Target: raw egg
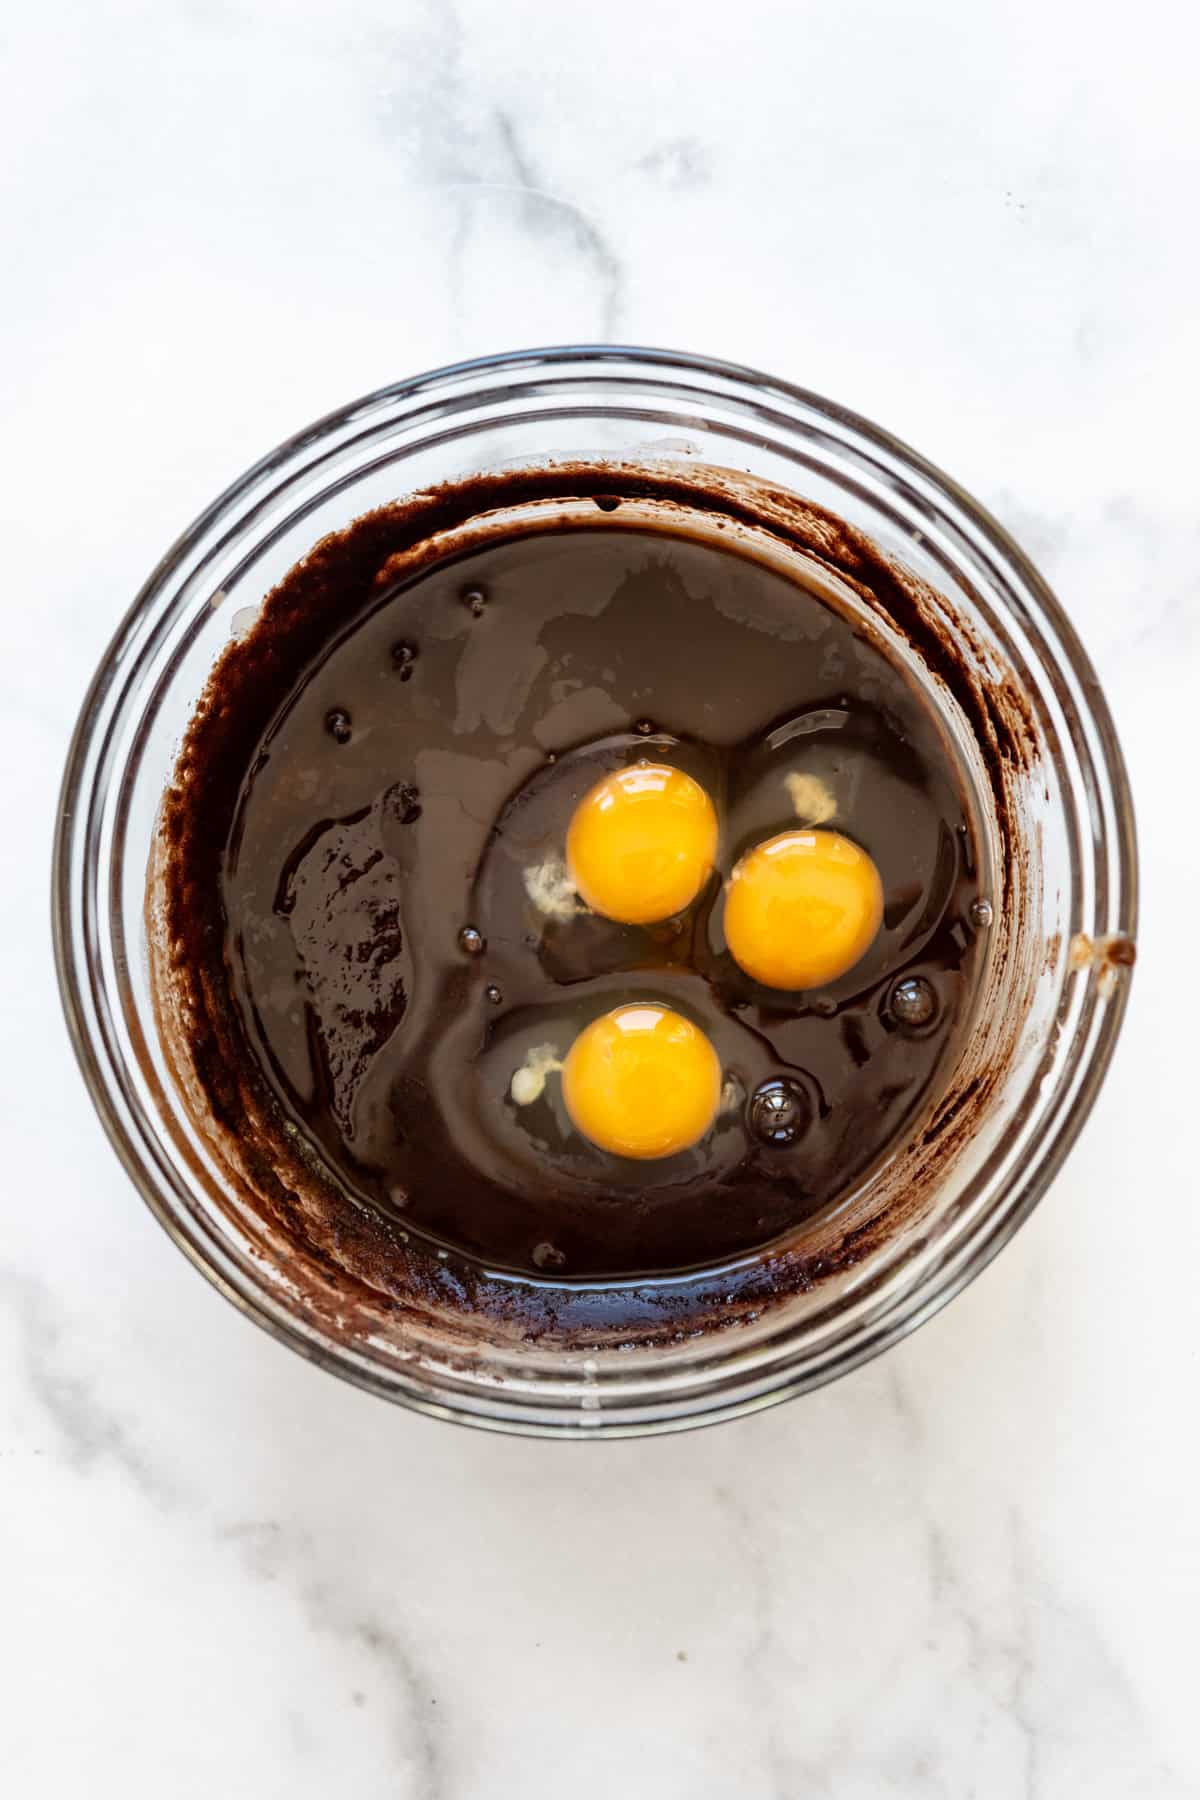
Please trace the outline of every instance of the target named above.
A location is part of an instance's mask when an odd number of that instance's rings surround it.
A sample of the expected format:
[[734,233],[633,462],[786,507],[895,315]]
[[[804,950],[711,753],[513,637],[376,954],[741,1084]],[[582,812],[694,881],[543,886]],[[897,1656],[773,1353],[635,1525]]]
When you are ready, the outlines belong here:
[[579,895],[593,911],[622,924],[648,924],[670,918],[690,905],[708,878],[716,857],[718,837],[717,816],[707,792],[685,772],[666,765],[638,763],[606,775],[578,802],[567,833],[568,871]]
[[877,935],[883,916],[883,889],[872,857],[849,839],[833,831],[813,830],[784,832],[757,846],[736,864],[728,887],[724,925],[729,950],[743,971],[767,987],[793,991],[823,986],[844,974],[861,959]]
[[669,1156],[693,1146],[713,1124],[721,1098],[721,1069],[715,1050],[706,1035],[688,1019],[659,1003],[627,1003],[594,1020],[574,1041],[562,1069],[562,1092],[567,1111],[576,1128],[595,1145],[618,1156],[647,1160]]

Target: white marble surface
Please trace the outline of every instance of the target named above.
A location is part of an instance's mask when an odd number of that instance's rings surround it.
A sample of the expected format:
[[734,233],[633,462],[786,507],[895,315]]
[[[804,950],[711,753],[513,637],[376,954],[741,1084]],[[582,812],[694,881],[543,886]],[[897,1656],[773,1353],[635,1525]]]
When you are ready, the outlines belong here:
[[[0,1279],[0,1790],[15,1797],[436,1800],[641,1799],[1177,1800],[1200,1793],[1197,1265],[1195,1000],[1197,583],[1197,19],[1185,0],[1050,0],[539,4],[532,0],[45,0],[10,12],[4,29],[2,371],[6,426],[0,1094],[7,1159]],[[1040,1213],[985,1277],[913,1340],[839,1386],[763,1417],[674,1441],[582,1447],[491,1439],[404,1416],[317,1373],[242,1321],[186,1266],[133,1195],[91,1116],[60,1022],[47,933],[47,869],[56,786],[75,707],[119,611],[168,540],[241,467],[293,428],[361,389],[470,352],[593,336],[712,350],[811,385],[885,422],[981,494],[1043,563],[1093,651],[1124,737],[1139,803],[1146,884],[1142,952],[1125,1039],[1095,1117]]]

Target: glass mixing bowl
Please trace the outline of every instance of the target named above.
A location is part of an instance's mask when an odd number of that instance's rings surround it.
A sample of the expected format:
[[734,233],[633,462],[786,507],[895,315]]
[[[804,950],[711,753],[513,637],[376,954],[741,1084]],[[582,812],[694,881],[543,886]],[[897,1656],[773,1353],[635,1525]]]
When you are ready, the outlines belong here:
[[[123,620],[88,693],[67,761],[56,848],[53,920],[62,993],[76,1052],[102,1121],[136,1186],[181,1250],[246,1314],[322,1366],[386,1397],[440,1418],[529,1434],[598,1437],[673,1430],[734,1416],[815,1387],[864,1362],[930,1316],[985,1266],[1033,1209],[1067,1153],[1099,1090],[1124,1011],[1136,910],[1136,855],[1130,795],[1111,719],[1086,655],[1047,585],[1004,531],[956,485],[882,430],[823,399],[744,368],[668,352],[602,346],[555,348],[479,359],[390,386],[335,412],[281,446],[230,487],[168,551]],[[351,1306],[309,1269],[301,1281],[189,1114],[157,1032],[146,937],[145,887],[159,805],[192,709],[231,631],[318,538],[379,503],[484,469],[606,460],[734,472],[772,507],[798,495],[840,514],[926,585],[925,646],[950,634],[981,688],[1018,696],[1030,753],[1022,763],[991,755],[1023,868],[1008,872],[994,802],[978,782],[998,905],[981,1005],[963,1053],[991,1078],[964,1079],[910,1153],[895,1156],[845,1216],[863,1246],[825,1282],[681,1340],[585,1345],[525,1341],[510,1332]],[[928,658],[897,621],[893,642],[977,775],[987,760]],[[888,1230],[860,1229],[887,1214]]]

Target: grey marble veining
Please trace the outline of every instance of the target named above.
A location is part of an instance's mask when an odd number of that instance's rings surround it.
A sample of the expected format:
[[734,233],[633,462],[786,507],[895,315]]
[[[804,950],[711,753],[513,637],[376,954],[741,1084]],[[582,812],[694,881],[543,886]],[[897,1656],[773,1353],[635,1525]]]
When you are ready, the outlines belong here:
[[[1197,378],[1197,18],[1179,5],[924,3],[663,8],[627,0],[554,14],[532,0],[186,0],[53,0],[8,21],[0,129],[10,181],[2,207],[7,581],[0,723],[8,827],[0,892],[0,1111],[8,1154],[0,1310],[0,1788],[43,1800],[358,1795],[364,1800],[642,1800],[1186,1800],[1200,1793],[1193,1648],[1200,1593],[1195,1506],[1197,1207],[1188,928],[1200,872],[1193,821],[1200,550],[1190,409]],[[763,366],[872,415],[964,480],[1033,554],[1069,608],[1108,692],[1132,768],[1143,848],[1147,920],[1125,1040],[1093,1120],[1034,1220],[967,1294],[887,1358],[803,1402],[690,1438],[578,1448],[487,1439],[402,1415],[333,1382],[249,1327],[194,1275],[142,1208],[92,1119],[59,1018],[46,925],[46,874],[58,776],[78,700],[119,614],[162,549],[227,480],[285,434],[355,393],[461,355],[596,337],[673,344]]]

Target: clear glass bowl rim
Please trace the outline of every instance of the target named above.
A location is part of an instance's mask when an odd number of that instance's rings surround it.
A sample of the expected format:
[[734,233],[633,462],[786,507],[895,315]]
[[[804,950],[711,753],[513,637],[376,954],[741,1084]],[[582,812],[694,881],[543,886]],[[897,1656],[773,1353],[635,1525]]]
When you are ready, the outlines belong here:
[[88,860],[98,796],[87,779],[106,696],[171,578],[201,541],[267,478],[287,468],[291,460],[364,418],[420,399],[427,405],[452,394],[461,405],[465,385],[502,376],[569,369],[600,381],[621,367],[723,384],[711,397],[777,407],[796,416],[811,415],[918,480],[977,535],[1035,599],[1056,660],[1070,672],[1100,753],[1091,772],[1111,815],[1098,852],[1107,872],[1105,930],[1134,938],[1137,922],[1137,854],[1132,798],[1115,727],[1089,658],[1065,612],[1040,574],[1003,527],[964,489],[896,437],[851,410],[803,388],[729,361],[659,348],[604,344],[536,348],[467,359],[379,388],[323,416],[273,449],[225,489],[170,546],[131,604],[101,659],[85,697],[69,747],[60,795],[52,869],[52,928],[59,987],[72,1045],[98,1115],[125,1169],[162,1227],[207,1279],[250,1319],[326,1370],[429,1416],[522,1435],[586,1437],[632,1436],[686,1429],[744,1414],[822,1385],[879,1354],[929,1318],[975,1278],[1028,1218],[1053,1180],[1088,1116],[1112,1057],[1126,1005],[1128,983],[1120,982],[1086,1032],[1077,1030],[1059,1081],[1075,1088],[1031,1174],[1012,1183],[1003,1208],[995,1209],[939,1281],[905,1294],[890,1314],[840,1348],[819,1371],[776,1381],[765,1390],[751,1380],[698,1413],[673,1407],[626,1419],[590,1418],[573,1424],[508,1405],[461,1405],[450,1390],[444,1395],[404,1386],[348,1356],[342,1347],[305,1330],[249,1278],[238,1279],[229,1259],[221,1268],[186,1210],[157,1180],[126,1125],[90,1021],[86,995],[89,972],[79,947],[93,899],[88,890]]

